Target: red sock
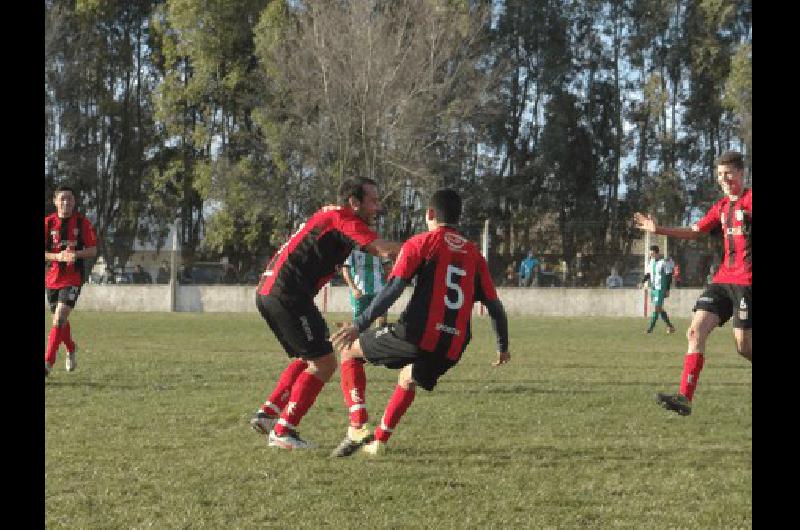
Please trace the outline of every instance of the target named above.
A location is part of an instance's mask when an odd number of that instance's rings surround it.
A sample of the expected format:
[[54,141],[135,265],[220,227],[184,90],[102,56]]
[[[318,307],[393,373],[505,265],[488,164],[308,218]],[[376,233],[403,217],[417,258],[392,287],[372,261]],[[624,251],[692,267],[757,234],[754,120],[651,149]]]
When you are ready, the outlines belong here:
[[75,349],[75,344],[71,336],[71,330],[69,320],[62,326],[62,330],[61,334],[63,343],[66,345],[68,352],[73,352]]
[[280,419],[274,430],[277,435],[281,436],[285,434],[290,430],[296,430],[303,417],[314,403],[318,395],[325,383],[314,375],[304,371],[298,376],[296,381],[292,388],[288,403],[281,414]]
[[273,417],[279,416],[281,412],[288,402],[292,387],[299,376],[307,367],[308,363],[301,359],[294,359],[282,373],[275,388],[270,395],[267,400],[260,408],[261,411]]
[[49,332],[47,348],[45,356],[45,361],[52,366],[56,360],[56,356],[61,340],[62,327],[57,326],[53,326]]
[[375,438],[380,441],[387,442],[394,429],[406,411],[413,401],[415,396],[415,390],[411,389],[407,390],[398,385],[395,390],[388,403],[379,427],[375,431]]
[[365,424],[368,419],[368,415],[365,403],[365,398],[366,378],[363,361],[359,359],[350,359],[341,363],[341,387],[347,407],[349,411],[350,425],[355,427],[359,427]]
[[685,356],[683,372],[682,373],[679,392],[691,401],[697,385],[700,372],[704,364],[704,357],[702,353],[690,353]]

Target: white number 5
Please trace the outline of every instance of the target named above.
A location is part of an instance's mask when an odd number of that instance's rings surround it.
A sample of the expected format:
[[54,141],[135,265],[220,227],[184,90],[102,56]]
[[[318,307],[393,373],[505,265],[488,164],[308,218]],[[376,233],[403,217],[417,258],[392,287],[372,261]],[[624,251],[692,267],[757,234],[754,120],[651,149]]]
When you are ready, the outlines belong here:
[[452,265],[448,265],[446,278],[445,280],[448,288],[456,291],[456,300],[452,302],[448,296],[449,292],[445,294],[444,301],[446,306],[450,309],[457,310],[463,305],[464,299],[463,291],[458,284],[453,281],[454,280],[453,275],[462,276],[466,276],[466,271]]

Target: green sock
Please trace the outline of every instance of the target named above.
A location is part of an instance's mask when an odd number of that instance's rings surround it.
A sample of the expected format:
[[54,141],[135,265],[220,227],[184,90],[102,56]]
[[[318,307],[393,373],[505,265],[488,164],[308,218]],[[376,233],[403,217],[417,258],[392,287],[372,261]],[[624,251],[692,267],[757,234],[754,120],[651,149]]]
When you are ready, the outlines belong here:
[[673,326],[670,321],[666,312],[662,310],[660,314],[662,319],[666,323],[669,328],[673,327]]
[[648,332],[652,331],[653,330],[656,323],[658,317],[658,313],[654,312],[651,315],[649,323]]

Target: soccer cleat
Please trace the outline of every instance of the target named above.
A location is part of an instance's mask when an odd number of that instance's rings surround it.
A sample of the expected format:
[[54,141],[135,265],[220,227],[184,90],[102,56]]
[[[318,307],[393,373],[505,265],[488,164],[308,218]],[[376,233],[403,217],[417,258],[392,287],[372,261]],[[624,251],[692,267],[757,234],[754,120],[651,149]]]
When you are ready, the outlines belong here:
[[277,417],[272,417],[260,410],[250,419],[250,424],[254,431],[263,435],[268,435],[276,424],[278,419]]
[[384,454],[386,450],[386,443],[376,439],[375,439],[370,442],[363,445],[362,450],[365,453],[371,456],[378,456]]
[[75,370],[77,366],[77,361],[76,356],[77,358],[78,347],[76,342],[74,348],[72,352],[67,351],[66,364],[66,371],[70,372]]
[[691,414],[691,404],[686,396],[679,394],[671,395],[673,394],[668,394],[658,393],[656,396],[656,401],[665,409],[673,411],[682,416],[686,416]]
[[52,368],[51,365],[46,362],[45,361],[44,367],[45,365],[45,377],[48,377],[50,373]]
[[277,435],[274,430],[270,430],[268,437],[268,445],[274,447],[291,450],[296,449],[312,449],[316,447],[315,445],[300,438],[296,431],[290,431],[286,434],[281,436]]
[[374,441],[374,436],[369,430],[369,426],[365,425],[357,428],[352,426],[348,427],[348,431],[346,436],[338,446],[334,449],[330,455],[332,457],[345,457],[350,456],[360,449],[364,445]]
[[672,334],[676,332],[676,328],[673,326],[669,326],[667,330],[667,334]]

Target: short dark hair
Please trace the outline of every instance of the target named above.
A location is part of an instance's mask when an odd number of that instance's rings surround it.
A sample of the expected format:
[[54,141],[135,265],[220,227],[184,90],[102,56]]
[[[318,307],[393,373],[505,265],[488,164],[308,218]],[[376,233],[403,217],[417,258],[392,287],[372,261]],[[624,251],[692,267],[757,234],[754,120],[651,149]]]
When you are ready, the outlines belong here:
[[716,165],[731,165],[738,169],[744,169],[743,155],[736,151],[726,151],[716,160]]
[[347,206],[350,197],[354,197],[360,201],[363,201],[364,197],[364,185],[373,185],[377,187],[377,182],[372,179],[364,177],[358,177],[356,178],[350,178],[341,183],[338,189],[338,198],[340,205]]
[[75,196],[75,191],[70,186],[64,185],[60,185],[55,189],[54,194],[54,196],[58,195],[61,192],[67,191],[71,193]]
[[657,245],[653,245],[651,246],[650,247],[650,251],[659,252],[660,252],[659,246]]
[[462,211],[462,200],[458,193],[452,189],[447,188],[437,190],[432,196],[428,206],[433,209],[438,223],[452,225],[458,224]]

